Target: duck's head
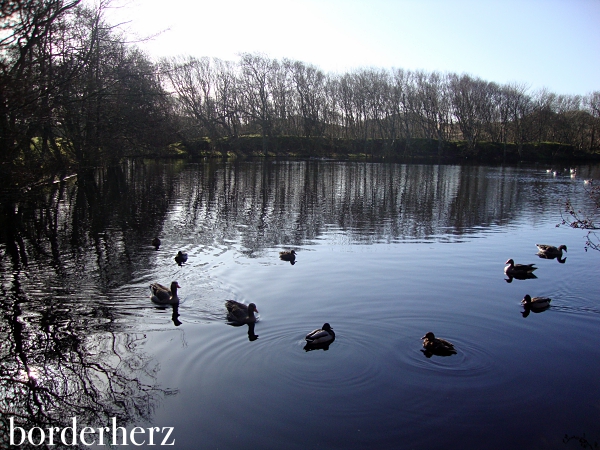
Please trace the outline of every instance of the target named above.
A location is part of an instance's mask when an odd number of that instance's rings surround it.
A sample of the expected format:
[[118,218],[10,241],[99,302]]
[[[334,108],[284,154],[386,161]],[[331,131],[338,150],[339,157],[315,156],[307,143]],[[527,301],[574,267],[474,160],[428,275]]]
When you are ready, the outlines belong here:
[[175,296],[175,292],[176,294],[178,288],[182,288],[180,287],[177,281],[173,281],[171,284],[171,291]]
[[524,304],[531,304],[531,298],[529,294],[526,294],[523,299],[522,302]]
[[420,339],[434,340],[435,338],[435,336],[433,332],[428,332]]
[[560,250],[565,250],[563,251],[567,252],[567,246],[565,245],[561,245],[557,248]]
[[329,331],[333,330],[332,329],[332,328],[329,323],[325,323],[322,328],[322,330]]
[[258,313],[258,311],[256,305],[254,303],[250,303],[248,306],[248,313],[254,313],[254,312]]
[[514,260],[512,259],[508,259],[510,260],[507,260],[505,264],[514,265]]

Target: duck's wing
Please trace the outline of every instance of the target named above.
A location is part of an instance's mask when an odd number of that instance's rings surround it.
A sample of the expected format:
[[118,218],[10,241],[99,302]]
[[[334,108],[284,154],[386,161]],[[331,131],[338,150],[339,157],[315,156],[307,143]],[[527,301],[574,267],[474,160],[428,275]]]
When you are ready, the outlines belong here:
[[536,245],[540,251],[545,252],[549,252],[558,251],[557,247],[549,245],[543,244],[536,244]]
[[309,341],[310,342],[316,342],[327,339],[331,338],[331,334],[328,332],[324,330],[320,329],[317,329],[312,331],[306,335],[305,340]]
[[455,350],[454,345],[450,342],[444,339],[437,339],[438,344],[442,347],[447,350]]
[[325,332],[321,329],[316,329],[308,333],[305,337],[307,339],[315,337],[316,335],[320,333],[324,333]]
[[535,306],[536,307],[542,307],[549,306],[551,300],[550,298],[540,297],[535,297],[531,299],[531,305]]
[[453,354],[457,353],[455,349],[453,344],[443,339],[436,338],[431,347],[427,347],[428,350],[440,355],[444,355]]
[[225,304],[228,311],[227,317],[229,321],[236,322],[241,322],[243,323],[249,320],[248,310],[248,306],[233,300],[228,300]]
[[234,300],[227,300],[225,303],[226,309],[231,313],[242,311],[243,313],[247,315],[248,306],[242,303],[238,302]]
[[162,302],[169,301],[171,298],[171,293],[170,289],[158,283],[153,283],[150,287],[153,299]]
[[537,269],[534,264],[515,264],[514,266],[514,270],[524,272],[531,272]]
[[279,256],[281,260],[287,261],[291,261],[295,260],[295,255],[291,253],[287,252],[280,252],[280,254]]
[[156,295],[157,293],[164,292],[170,295],[170,289],[158,283],[154,283],[150,285],[150,289],[153,294]]

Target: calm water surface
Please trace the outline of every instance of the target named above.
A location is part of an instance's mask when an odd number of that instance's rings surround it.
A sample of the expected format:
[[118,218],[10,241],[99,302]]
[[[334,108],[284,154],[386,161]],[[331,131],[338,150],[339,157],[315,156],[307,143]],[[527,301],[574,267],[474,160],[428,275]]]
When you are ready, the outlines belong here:
[[[105,426],[115,416],[120,426],[174,426],[175,449],[358,449],[367,448],[556,449],[580,448],[580,437],[592,444],[600,439],[599,251],[584,251],[585,232],[555,225],[561,220],[561,203],[569,198],[582,208],[593,208],[584,190],[583,178],[600,178],[600,166],[579,166],[577,177],[551,175],[542,167],[429,166],[354,162],[307,161],[287,162],[264,161],[202,164],[137,162],[102,170],[84,172],[63,182],[22,193],[7,192],[2,195],[0,361],[0,418],[5,428],[11,416],[24,428],[70,425],[70,416],[89,426]],[[256,303],[260,314],[251,340],[248,327],[226,325],[225,299]],[[149,300],[149,283],[169,284],[173,280],[180,282],[180,306],[157,307]],[[450,357],[424,356],[420,339],[428,330],[455,343],[458,353]],[[304,351],[304,334],[326,322],[332,324],[337,338],[327,350]],[[508,257],[519,263],[537,263],[536,279],[507,281],[502,269]],[[567,244],[566,263],[537,258],[535,243]],[[549,310],[524,316],[520,301],[524,295],[552,297]],[[277,254],[284,249],[296,249],[296,264],[280,261]],[[173,259],[179,249],[190,256],[180,267]],[[158,251],[149,244],[155,235],[163,241]]]

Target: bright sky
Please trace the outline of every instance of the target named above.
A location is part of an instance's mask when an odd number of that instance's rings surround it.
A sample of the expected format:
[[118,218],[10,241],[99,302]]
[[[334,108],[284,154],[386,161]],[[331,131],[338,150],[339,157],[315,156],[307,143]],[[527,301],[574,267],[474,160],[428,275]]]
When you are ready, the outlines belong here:
[[584,94],[600,90],[600,0],[254,0],[113,0],[113,6],[124,5],[121,9],[108,11],[107,17],[110,22],[131,21],[123,28],[130,33],[141,37],[163,32],[151,41],[139,45],[153,57],[184,55],[217,57],[235,61],[241,52],[258,52],[272,58],[287,58],[312,64],[327,72],[341,72],[364,67],[417,69],[468,74],[499,83],[522,82],[533,90],[544,87],[557,94]]

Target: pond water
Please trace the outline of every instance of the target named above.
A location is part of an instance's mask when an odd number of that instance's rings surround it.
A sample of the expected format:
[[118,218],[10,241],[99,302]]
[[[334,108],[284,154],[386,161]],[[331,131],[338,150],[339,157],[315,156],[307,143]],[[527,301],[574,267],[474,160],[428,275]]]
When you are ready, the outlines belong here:
[[[1,426],[7,431],[10,417],[23,429],[71,426],[73,416],[81,426],[108,427],[113,419],[122,427],[173,427],[174,449],[355,449],[372,448],[551,449],[577,448],[600,440],[600,347],[598,337],[600,326],[600,252],[585,249],[585,231],[556,226],[567,198],[586,211],[595,209],[585,191],[584,178],[600,179],[599,166],[580,166],[574,178],[561,168],[556,177],[541,166],[513,167],[453,166],[331,161],[170,162],[137,161],[106,169],[84,171],[71,178],[26,192],[2,194],[0,254]],[[224,301],[255,302],[259,311],[255,328],[228,326]],[[153,305],[148,287],[153,281],[167,285],[175,279],[181,285],[179,306]],[[428,330],[453,342],[458,353],[449,357],[423,354],[421,338]],[[330,348],[305,351],[304,336],[328,321],[337,335]],[[507,279],[503,271],[507,258],[538,266],[535,279]],[[568,246],[565,263],[537,258],[535,243]],[[552,297],[550,309],[527,315],[520,303],[524,295]],[[295,249],[295,264],[278,259],[280,250]],[[179,250],[188,254],[188,260],[179,266],[173,258]],[[155,235],[162,240],[158,250],[150,244]],[[137,438],[149,446],[148,434]]]

